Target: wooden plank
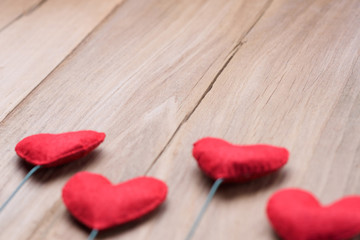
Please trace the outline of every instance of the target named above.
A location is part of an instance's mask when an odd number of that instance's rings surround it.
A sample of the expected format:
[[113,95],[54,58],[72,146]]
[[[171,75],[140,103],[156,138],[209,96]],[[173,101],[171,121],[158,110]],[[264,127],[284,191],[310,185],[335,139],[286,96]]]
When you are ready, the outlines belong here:
[[26,15],[25,15],[0,32],[0,80],[1,84],[0,93],[1,98],[0,105],[0,121],[28,94],[100,23],[114,8],[122,0],[112,0],[108,1],[94,0],[82,0],[78,1],[66,0],[48,0]]
[[22,16],[35,8],[44,1],[40,0],[1,0],[0,3],[0,31],[4,28],[5,28]]
[[[62,203],[60,196],[63,184],[77,171],[88,170],[101,173],[116,182],[144,174],[163,149],[179,126],[194,108],[205,91],[239,46],[241,40],[261,16],[269,1],[234,0],[223,2],[216,0],[207,1],[197,0],[134,0],[127,1],[73,53],[0,124],[0,150],[3,159],[0,163],[0,203],[4,200],[16,186],[28,170],[14,154],[13,147],[22,137],[39,132],[59,132],[77,129],[91,129],[107,132],[107,138],[100,151],[81,161],[54,169],[47,169],[36,174],[17,195],[0,216],[0,239],[85,239],[89,232],[74,223]],[[150,231],[142,231],[135,239],[163,239],[160,235],[154,236]],[[124,228],[116,228],[114,232],[106,232],[108,239],[117,239]],[[142,225],[125,232],[137,232]],[[156,218],[152,218],[147,224],[156,224]]]
[[[274,2],[264,16],[245,39],[245,44],[240,48],[194,113],[178,132],[149,174],[161,178],[169,184],[170,193],[166,209],[154,224],[140,229],[151,236],[162,236],[162,239],[184,239],[206,197],[212,183],[199,170],[191,155],[192,143],[205,136],[221,137],[236,143],[249,144],[262,142],[288,147],[291,153],[290,161],[284,170],[277,174],[246,184],[222,186],[204,217],[193,239],[276,239],[266,218],[265,209],[268,198],[276,190],[286,187],[299,187],[312,191],[325,203],[329,203],[348,194],[360,194],[359,156],[360,150],[360,61],[360,2],[355,0],[341,1],[288,1],[280,0]],[[125,234],[130,239],[144,233]]]
[[0,31],[9,26],[18,19],[35,9],[45,1],[39,0],[3,0],[1,1],[0,2]]

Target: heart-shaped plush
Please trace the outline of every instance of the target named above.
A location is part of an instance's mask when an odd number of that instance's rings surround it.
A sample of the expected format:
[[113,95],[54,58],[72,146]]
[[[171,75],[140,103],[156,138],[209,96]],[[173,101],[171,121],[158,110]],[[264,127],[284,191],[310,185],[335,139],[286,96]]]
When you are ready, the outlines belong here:
[[346,240],[360,234],[360,196],[350,196],[342,199],[328,206],[322,206],[314,196],[308,192],[298,189],[286,189],[278,192],[273,195],[268,202],[267,209],[267,215],[272,225],[281,238],[285,240]]
[[289,153],[285,148],[267,145],[235,145],[227,142],[221,139],[208,137],[200,140],[194,144],[193,153],[194,158],[197,160],[199,166],[207,175],[213,179],[222,179],[226,182],[242,182],[254,179],[268,174],[277,170],[287,163]]
[[73,176],[66,184],[63,189],[62,194],[63,201],[70,212],[73,216],[85,225],[93,229],[102,230],[137,219],[150,212],[160,205],[166,199],[167,191],[167,187],[165,183],[152,177],[140,177],[115,185],[104,177],[100,175],[87,172],[80,172]]
[[29,136],[20,141],[15,148],[17,154],[28,162],[34,165],[41,165],[47,167],[57,166],[63,164],[76,160],[85,156],[103,142],[105,137],[105,133],[87,130],[85,131],[68,132],[59,134],[38,134]]

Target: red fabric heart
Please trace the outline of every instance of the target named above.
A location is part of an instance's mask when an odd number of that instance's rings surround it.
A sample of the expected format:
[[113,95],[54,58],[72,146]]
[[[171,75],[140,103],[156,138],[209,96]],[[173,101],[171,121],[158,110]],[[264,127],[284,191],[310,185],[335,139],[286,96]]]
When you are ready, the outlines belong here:
[[222,179],[226,182],[242,182],[254,179],[265,175],[275,171],[284,165],[287,161],[290,153],[284,148],[267,145],[234,145],[221,139],[213,138],[204,138],[194,143],[193,154],[194,157],[197,161],[199,166],[207,175],[213,179]]
[[20,141],[15,148],[17,154],[28,162],[34,165],[41,165],[47,167],[53,167],[73,161],[83,157],[98,146],[105,139],[105,134],[93,131],[78,131],[76,132],[70,132],[58,134],[38,134],[29,136]]
[[148,177],[139,177],[117,185],[114,185],[104,177],[100,175],[87,172],[80,172],[73,176],[65,185],[62,192],[63,201],[70,212],[73,216],[85,225],[93,229],[102,230],[137,219],[150,212],[160,205],[166,199],[167,191],[167,187],[165,183],[154,178]]
[[285,240],[345,240],[360,234],[360,196],[350,196],[342,199],[328,206],[322,206],[313,195],[305,191],[298,189],[286,189],[275,193],[270,199],[267,206],[267,214],[273,227],[279,235]]

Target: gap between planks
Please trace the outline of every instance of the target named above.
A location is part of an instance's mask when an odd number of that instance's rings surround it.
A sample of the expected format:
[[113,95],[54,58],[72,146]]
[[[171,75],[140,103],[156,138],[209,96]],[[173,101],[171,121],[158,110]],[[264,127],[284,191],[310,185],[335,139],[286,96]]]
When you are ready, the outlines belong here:
[[273,0],[268,0],[261,11],[260,12],[258,16],[248,30],[240,38],[238,42],[229,53],[227,56],[227,59],[223,65],[217,73],[214,78],[210,83],[208,87],[204,92],[193,108],[185,116],[169,139],[168,141],[153,161],[145,172],[146,176],[151,170],[158,160],[169,146],[183,125],[188,121],[199,106],[203,100],[208,94],[211,90],[219,77],[223,72],[231,61],[237,52],[238,52],[242,45],[246,43],[244,40],[265,14],[266,12],[270,7],[273,2]]
[[[83,45],[83,43],[87,41],[91,36],[91,35],[99,29],[124,3],[128,1],[129,0],[124,0],[119,3],[115,5],[111,11],[88,33],[56,66],[34,87],[29,92],[20,102],[16,104],[10,112],[6,114],[4,118],[0,121],[0,126],[20,107],[32,93],[44,83],[49,77],[54,72],[72,55]],[[11,20],[11,24],[18,20],[22,17],[26,15],[34,12],[46,2],[49,0],[43,0],[40,2],[35,6],[28,10],[12,21]],[[1,31],[5,29],[5,28],[1,29],[0,28],[0,33],[2,32]]]
[[6,29],[23,17],[30,14],[35,11],[39,8],[46,2],[49,0],[41,0],[41,1],[34,5],[35,6],[30,6],[30,8],[26,10],[22,13],[21,13],[8,23],[6,24],[0,29],[0,33],[4,30]]

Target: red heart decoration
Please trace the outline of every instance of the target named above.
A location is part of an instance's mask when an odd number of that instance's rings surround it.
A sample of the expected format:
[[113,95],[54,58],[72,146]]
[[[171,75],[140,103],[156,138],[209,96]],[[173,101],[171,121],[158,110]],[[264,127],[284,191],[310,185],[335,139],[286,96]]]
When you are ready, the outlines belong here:
[[41,165],[47,167],[53,167],[73,161],[83,157],[98,146],[105,139],[105,135],[106,134],[87,130],[89,131],[84,131],[70,132],[58,134],[38,134],[29,136],[20,141],[15,148],[17,154],[28,162],[34,165]]
[[313,195],[305,191],[298,189],[287,189],[275,193],[270,199],[267,206],[267,214],[273,227],[282,239],[287,240],[341,240],[348,239],[360,234],[360,196],[350,196],[342,199],[328,206],[322,206]]
[[150,212],[160,205],[166,199],[167,191],[167,187],[165,183],[154,178],[148,177],[139,177],[117,185],[114,185],[104,177],[100,175],[87,172],[80,172],[73,176],[66,184],[63,189],[62,194],[63,201],[70,212],[73,216],[85,225],[93,229],[102,230],[137,219]]
[[213,138],[204,138],[194,143],[193,154],[194,157],[197,161],[199,166],[207,175],[213,179],[222,179],[226,182],[242,182],[254,179],[268,174],[277,170],[287,163],[289,152],[284,148],[267,145],[235,145],[227,142],[221,139]]

